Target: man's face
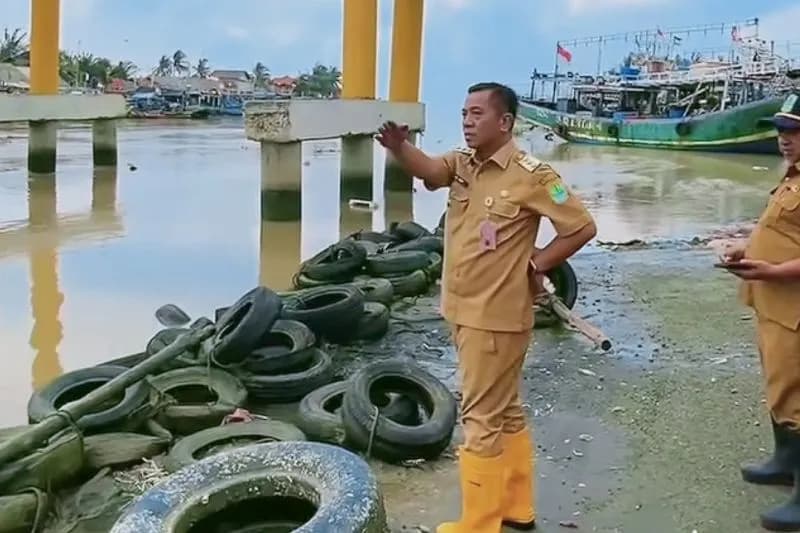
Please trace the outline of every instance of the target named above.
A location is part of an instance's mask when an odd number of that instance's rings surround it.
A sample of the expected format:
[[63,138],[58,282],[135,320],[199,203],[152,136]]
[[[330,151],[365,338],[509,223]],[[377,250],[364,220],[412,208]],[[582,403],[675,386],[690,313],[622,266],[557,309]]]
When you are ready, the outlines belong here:
[[778,141],[779,149],[785,160],[791,164],[797,163],[800,159],[800,129],[779,129]]
[[492,91],[486,90],[468,94],[462,112],[462,128],[466,144],[471,148],[476,149],[491,143],[511,130],[513,120],[510,113],[502,113],[492,99]]

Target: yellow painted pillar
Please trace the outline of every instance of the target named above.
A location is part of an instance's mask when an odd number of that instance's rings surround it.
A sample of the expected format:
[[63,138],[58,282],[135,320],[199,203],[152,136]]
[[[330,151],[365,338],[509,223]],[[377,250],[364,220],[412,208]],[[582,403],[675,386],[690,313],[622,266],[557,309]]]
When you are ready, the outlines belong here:
[[[376,95],[377,65],[377,43],[378,0],[344,0],[342,91],[342,99],[374,99]],[[346,228],[352,224],[348,204],[351,197],[371,201],[373,197],[372,181],[373,171],[373,148],[374,142],[372,136],[349,136],[342,138],[340,178],[340,228]],[[369,230],[371,226],[371,218],[356,217]]]
[[[394,0],[389,98],[393,102],[418,102],[420,98],[420,89],[424,16],[424,0]],[[384,184],[384,190],[408,192],[412,190],[412,178],[396,165],[390,154],[387,153]],[[416,134],[412,133],[409,139],[411,143],[416,144]]]
[[377,34],[378,0],[344,0],[343,29],[342,99],[375,99],[375,94],[377,67]]
[[60,0],[31,0],[30,63],[30,93],[36,95],[58,94],[59,88],[59,46],[60,24]]

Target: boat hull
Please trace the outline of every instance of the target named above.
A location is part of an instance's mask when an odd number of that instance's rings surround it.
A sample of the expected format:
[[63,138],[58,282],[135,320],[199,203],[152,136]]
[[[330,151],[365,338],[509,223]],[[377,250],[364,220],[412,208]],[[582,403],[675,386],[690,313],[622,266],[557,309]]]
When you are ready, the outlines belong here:
[[551,129],[555,134],[569,142],[659,149],[762,154],[778,154],[776,131],[769,124],[759,123],[761,119],[770,117],[780,109],[784,98],[771,98],[725,110],[693,117],[672,119],[614,119],[582,116],[560,112],[528,102],[521,102],[519,115],[522,120]]

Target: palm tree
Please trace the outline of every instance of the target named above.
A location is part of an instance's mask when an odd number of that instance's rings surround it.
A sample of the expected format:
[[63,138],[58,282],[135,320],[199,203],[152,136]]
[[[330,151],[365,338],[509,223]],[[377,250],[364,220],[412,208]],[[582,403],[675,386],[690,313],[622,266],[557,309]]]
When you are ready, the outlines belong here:
[[126,80],[130,80],[133,78],[133,74],[137,71],[136,65],[130,61],[119,61],[118,64],[112,67],[109,72],[109,78],[113,79],[114,78]]
[[270,72],[268,68],[261,62],[257,62],[253,70],[253,74],[255,79],[255,87],[265,87],[270,78]]
[[29,50],[29,46],[27,42],[27,34],[17,27],[12,33],[8,28],[4,28],[3,36],[0,42],[0,63],[7,62],[14,62],[15,59],[25,53]]
[[175,73],[179,75],[184,73],[188,73],[190,69],[186,54],[180,49],[175,51],[172,57],[172,62],[173,68]]
[[198,77],[202,78],[206,78],[210,75],[210,70],[207,58],[201,58],[198,62],[198,64],[194,67],[195,73]]
[[154,74],[158,76],[168,76],[172,74],[173,70],[173,62],[171,58],[166,55],[162,55],[158,63],[158,65],[154,70]]

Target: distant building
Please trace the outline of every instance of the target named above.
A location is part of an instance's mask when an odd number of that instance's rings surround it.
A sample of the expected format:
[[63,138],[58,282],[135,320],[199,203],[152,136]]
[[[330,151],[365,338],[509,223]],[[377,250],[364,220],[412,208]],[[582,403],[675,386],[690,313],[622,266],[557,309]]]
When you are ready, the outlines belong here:
[[[26,66],[20,66],[10,63],[0,63],[0,92],[27,92],[30,87],[30,67]],[[62,78],[60,78],[60,88],[63,92],[69,89],[69,84]]]
[[223,88],[235,94],[251,94],[254,90],[254,84],[255,80],[252,74],[243,70],[213,70],[209,77],[216,79],[223,83]]
[[297,78],[286,76],[276,77],[271,79],[271,83],[272,89],[277,96],[291,96],[294,92],[297,86]]

